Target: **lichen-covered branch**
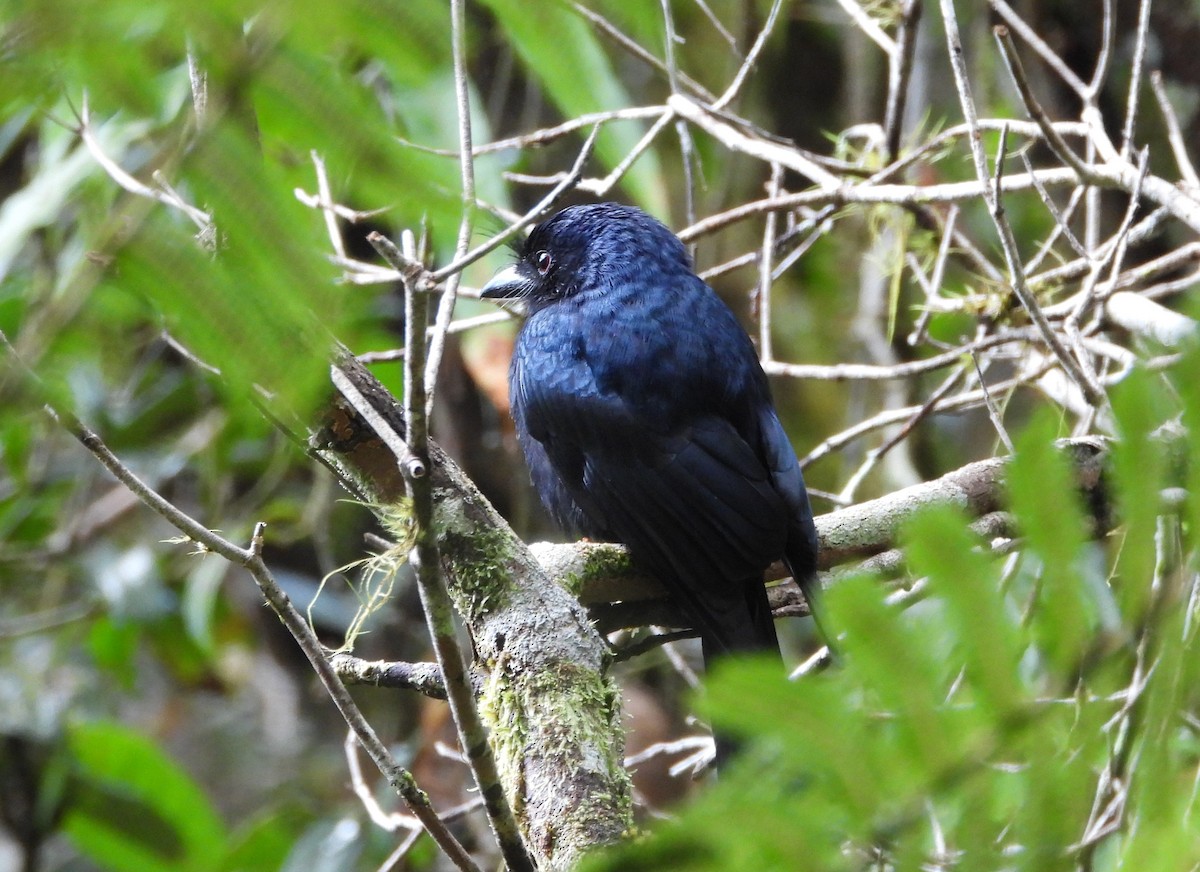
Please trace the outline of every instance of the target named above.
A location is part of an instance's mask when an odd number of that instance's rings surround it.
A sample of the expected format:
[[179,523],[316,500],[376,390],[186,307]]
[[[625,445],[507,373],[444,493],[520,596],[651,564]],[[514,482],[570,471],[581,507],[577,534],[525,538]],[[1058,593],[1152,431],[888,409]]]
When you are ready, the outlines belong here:
[[[540,869],[568,869],[589,849],[621,839],[632,823],[630,789],[624,766],[618,690],[606,673],[610,654],[583,607],[555,582],[463,473],[434,443],[430,443],[428,480],[432,491],[433,525],[448,590],[471,635],[481,692],[478,700],[502,782],[527,843]],[[340,398],[331,405],[326,425],[313,443],[382,505],[393,501],[403,493],[403,481],[390,448]],[[343,356],[337,366],[394,431],[403,432],[405,424],[392,396],[354,358]]]

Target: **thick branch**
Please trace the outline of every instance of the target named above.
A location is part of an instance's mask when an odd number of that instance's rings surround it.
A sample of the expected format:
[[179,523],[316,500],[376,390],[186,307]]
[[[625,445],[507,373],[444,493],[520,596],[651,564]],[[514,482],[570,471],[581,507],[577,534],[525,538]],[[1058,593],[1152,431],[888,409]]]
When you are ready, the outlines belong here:
[[[1004,506],[1004,474],[1008,461],[1001,457],[971,463],[935,480],[922,483],[879,498],[817,517],[816,524],[820,542],[819,565],[825,569],[891,552],[897,547],[897,536],[904,523],[923,508],[938,504],[956,505],[973,518],[995,518]],[[583,542],[567,544],[538,543],[530,548],[550,574],[568,582],[580,601],[591,608],[603,631],[650,624],[681,626],[686,622],[678,609],[666,599],[666,592],[657,581],[641,573],[630,562],[622,545]],[[1074,466],[1079,491],[1095,517],[1097,530],[1107,529],[1108,522],[1101,470],[1107,454],[1105,441],[1095,438],[1062,440],[1058,445]],[[777,615],[803,613],[802,602],[793,582],[772,587],[772,606]],[[788,577],[784,566],[779,562],[768,569],[764,580],[772,582]],[[980,532],[994,532],[992,525]]]
[[[494,509],[435,443],[428,446],[430,484],[440,558],[449,591],[471,635],[482,687],[479,705],[488,728],[501,779],[539,868],[567,869],[589,848],[619,840],[630,828],[631,804],[628,779],[622,764],[622,736],[618,692],[605,673],[609,652],[583,608],[551,579]],[[316,439],[317,447],[342,467],[380,504],[392,503],[403,494],[403,481],[389,447],[344,401],[334,401],[326,426]],[[404,432],[404,421],[390,394],[349,354],[340,357],[337,366],[393,431]]]

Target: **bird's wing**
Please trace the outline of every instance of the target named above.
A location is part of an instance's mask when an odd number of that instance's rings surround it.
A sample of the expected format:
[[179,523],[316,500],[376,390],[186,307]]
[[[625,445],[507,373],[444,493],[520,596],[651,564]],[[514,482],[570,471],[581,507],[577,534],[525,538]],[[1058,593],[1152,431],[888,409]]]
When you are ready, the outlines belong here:
[[773,407],[767,404],[761,407],[759,419],[763,456],[768,466],[773,484],[787,506],[788,528],[784,557],[784,561],[804,596],[819,634],[833,651],[834,637],[823,617],[820,583],[817,576],[818,538],[812,511],[799,462]]
[[532,441],[535,474],[540,459],[587,521],[586,529],[626,544],[636,560],[662,581],[685,606],[704,634],[730,650],[775,646],[760,573],[785,547],[788,510],[759,455],[727,420],[714,416],[701,417],[664,431],[660,422],[646,420],[615,394],[600,392],[583,367],[531,380],[516,372],[514,404],[525,439]]
[[761,454],[768,468],[771,481],[786,505],[789,525],[785,558],[797,581],[802,587],[815,575],[818,541],[808,494],[797,457],[773,407],[767,403],[760,406],[759,423],[762,445]]

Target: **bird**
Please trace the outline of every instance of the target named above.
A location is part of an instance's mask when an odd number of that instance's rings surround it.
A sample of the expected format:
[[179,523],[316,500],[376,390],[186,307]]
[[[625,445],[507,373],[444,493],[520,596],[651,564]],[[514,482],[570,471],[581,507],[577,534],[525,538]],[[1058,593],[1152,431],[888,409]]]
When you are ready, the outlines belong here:
[[480,291],[484,299],[522,302],[527,316],[518,334],[509,371],[510,407],[533,485],[547,511],[562,528],[593,540],[625,544],[633,562],[660,582],[700,635],[706,668],[730,655],[766,653],[782,661],[763,574],[768,565],[782,558],[816,614],[818,541],[807,491],[797,457],[781,423],[754,345],[732,311],[696,273],[684,244],[664,224],[638,208],[614,203],[569,206],[536,225],[516,247],[516,261],[498,271]]

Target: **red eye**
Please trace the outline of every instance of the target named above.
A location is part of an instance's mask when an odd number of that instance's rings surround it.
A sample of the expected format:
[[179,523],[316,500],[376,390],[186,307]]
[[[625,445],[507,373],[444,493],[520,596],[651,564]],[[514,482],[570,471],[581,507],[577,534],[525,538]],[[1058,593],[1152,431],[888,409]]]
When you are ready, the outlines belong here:
[[543,250],[536,253],[535,258],[536,268],[540,276],[545,276],[550,270],[553,265],[553,259],[549,252]]

